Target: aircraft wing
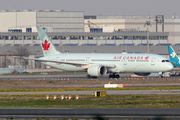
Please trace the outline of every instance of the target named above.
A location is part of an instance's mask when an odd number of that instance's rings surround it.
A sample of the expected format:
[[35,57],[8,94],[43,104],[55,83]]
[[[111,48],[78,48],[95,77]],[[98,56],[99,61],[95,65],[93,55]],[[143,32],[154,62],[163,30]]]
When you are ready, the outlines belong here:
[[[45,59],[31,58],[21,57],[17,57],[19,58],[31,60],[34,60],[44,62],[52,62],[62,64],[68,64],[77,66],[81,67],[85,69],[89,67],[90,66],[95,65],[95,63],[84,63],[86,62],[82,63],[72,62],[63,61],[49,60]],[[99,64],[101,65],[109,68],[113,68],[117,66],[113,64]]]

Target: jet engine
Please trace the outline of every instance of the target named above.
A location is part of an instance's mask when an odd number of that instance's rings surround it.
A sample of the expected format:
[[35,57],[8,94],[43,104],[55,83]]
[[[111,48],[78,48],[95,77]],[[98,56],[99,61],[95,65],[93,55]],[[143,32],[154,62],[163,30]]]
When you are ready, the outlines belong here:
[[99,65],[92,65],[94,66],[90,66],[87,70],[88,75],[93,76],[98,76],[105,75],[107,72],[107,68],[105,66]]
[[151,74],[152,73],[134,73],[134,74],[142,76],[147,76]]

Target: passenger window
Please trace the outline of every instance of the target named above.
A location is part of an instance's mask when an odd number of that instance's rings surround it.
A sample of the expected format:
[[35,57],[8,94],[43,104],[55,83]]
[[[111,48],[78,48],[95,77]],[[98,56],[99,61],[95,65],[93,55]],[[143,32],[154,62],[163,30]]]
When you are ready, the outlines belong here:
[[162,60],[162,62],[165,62],[165,60]]
[[168,60],[166,60],[166,62],[171,62]]

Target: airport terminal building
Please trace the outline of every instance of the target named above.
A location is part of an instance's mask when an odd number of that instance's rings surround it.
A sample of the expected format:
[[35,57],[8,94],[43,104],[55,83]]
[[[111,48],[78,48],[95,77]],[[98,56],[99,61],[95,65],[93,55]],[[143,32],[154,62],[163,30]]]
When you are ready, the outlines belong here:
[[[105,16],[85,15],[84,12],[69,12],[61,10],[54,11],[50,10],[42,11],[43,10],[34,11],[28,10],[23,11],[1,11],[0,14],[0,53],[1,57],[8,56],[11,60],[10,64],[13,65],[21,64],[22,61],[13,59],[9,56],[14,55],[24,56],[26,54],[21,51],[27,51],[26,55],[31,55],[31,57],[42,56],[41,46],[39,40],[38,34],[37,33],[36,26],[41,26],[47,33],[49,37],[53,42],[57,49],[58,50],[63,53],[120,53],[124,52],[139,53],[146,53],[147,39],[147,35],[149,32],[149,46],[150,44],[149,52],[151,53],[160,54],[168,57],[167,45],[172,45],[175,50],[179,55],[180,47],[180,19],[176,16],[171,17],[173,18],[165,19],[163,15],[151,16]],[[29,64],[31,66],[36,67],[35,62],[30,61]],[[3,60],[0,61],[0,65],[3,64]]]

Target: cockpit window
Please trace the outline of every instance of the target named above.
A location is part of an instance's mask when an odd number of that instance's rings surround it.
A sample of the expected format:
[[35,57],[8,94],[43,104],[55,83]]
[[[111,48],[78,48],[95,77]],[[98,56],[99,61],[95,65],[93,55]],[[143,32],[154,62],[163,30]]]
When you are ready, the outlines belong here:
[[171,62],[168,60],[162,60],[162,62]]

